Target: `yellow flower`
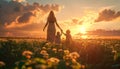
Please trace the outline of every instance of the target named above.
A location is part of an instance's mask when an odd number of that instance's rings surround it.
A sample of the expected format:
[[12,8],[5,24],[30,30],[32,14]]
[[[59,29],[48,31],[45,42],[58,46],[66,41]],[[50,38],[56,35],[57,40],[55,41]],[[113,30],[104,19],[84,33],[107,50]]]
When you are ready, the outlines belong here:
[[55,48],[51,49],[54,51],[57,51],[57,49]]
[[71,59],[71,56],[70,55],[66,55],[62,57],[64,58],[62,59],[67,60]]
[[0,61],[0,67],[5,66],[5,63],[2,61]]
[[30,51],[28,49],[27,51],[23,51],[22,56],[24,56],[29,59],[30,59],[32,54],[34,54]]
[[49,46],[52,44],[49,42],[44,45]]
[[37,64],[36,66],[35,64],[35,69],[47,69],[47,66],[42,64]]
[[31,51],[27,50],[28,51],[25,51],[21,54],[24,56],[28,55],[32,55],[33,53]]
[[43,50],[46,50],[46,47],[42,47]]
[[41,49],[40,54],[44,55],[48,54],[46,50],[42,50]]
[[69,50],[64,50],[64,54],[66,55],[69,54]]
[[47,60],[54,63],[58,63],[60,60],[57,58],[51,57],[53,58],[51,58]]
[[64,50],[62,49],[58,49],[59,52],[62,52]]
[[70,53],[71,58],[76,59],[81,56],[76,52],[71,52],[73,53]]

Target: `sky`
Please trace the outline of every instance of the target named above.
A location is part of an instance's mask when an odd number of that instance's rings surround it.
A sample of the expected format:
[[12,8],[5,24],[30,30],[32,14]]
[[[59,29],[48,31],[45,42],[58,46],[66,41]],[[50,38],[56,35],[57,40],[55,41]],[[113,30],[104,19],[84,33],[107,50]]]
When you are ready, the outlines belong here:
[[[111,33],[114,33],[113,29],[114,30],[120,30],[120,0],[0,0],[0,36],[21,36],[40,37],[46,37],[46,31],[43,31],[43,28],[46,22],[46,20],[50,11],[53,10],[55,13],[56,18],[58,23],[63,30],[64,32],[68,29],[72,30],[71,31],[72,36],[76,36],[75,35],[80,33],[85,34],[87,34],[87,31],[95,31],[99,29],[101,29],[107,31],[111,31]],[[59,31],[59,29],[56,30]]]

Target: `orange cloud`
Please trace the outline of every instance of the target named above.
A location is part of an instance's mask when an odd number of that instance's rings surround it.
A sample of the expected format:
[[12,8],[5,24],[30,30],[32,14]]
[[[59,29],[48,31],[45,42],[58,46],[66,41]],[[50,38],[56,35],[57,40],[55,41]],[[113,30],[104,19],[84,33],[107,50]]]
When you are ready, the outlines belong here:
[[100,12],[98,17],[95,21],[95,22],[106,21],[111,21],[115,19],[120,17],[120,11],[117,12],[113,10],[109,9],[105,9]]
[[13,0],[11,1],[21,2],[25,2],[27,0]]
[[67,31],[65,30],[70,29],[73,36],[78,33],[83,32],[81,33],[86,33],[86,31],[88,31],[94,23],[94,20],[97,18],[98,14],[97,12],[89,10],[86,10],[84,14],[84,16],[80,17],[74,17],[70,19],[60,22],[60,26],[62,26],[64,31]]

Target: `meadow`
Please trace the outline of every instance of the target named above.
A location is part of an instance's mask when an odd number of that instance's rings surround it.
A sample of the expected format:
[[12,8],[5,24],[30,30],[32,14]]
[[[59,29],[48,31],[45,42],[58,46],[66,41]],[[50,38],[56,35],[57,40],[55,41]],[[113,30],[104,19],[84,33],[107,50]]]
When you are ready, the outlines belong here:
[[120,67],[120,40],[118,39],[83,39],[75,40],[70,46],[66,46],[64,41],[63,40],[61,45],[52,44],[43,40],[37,39],[5,39],[1,39],[0,42],[0,69],[119,69]]

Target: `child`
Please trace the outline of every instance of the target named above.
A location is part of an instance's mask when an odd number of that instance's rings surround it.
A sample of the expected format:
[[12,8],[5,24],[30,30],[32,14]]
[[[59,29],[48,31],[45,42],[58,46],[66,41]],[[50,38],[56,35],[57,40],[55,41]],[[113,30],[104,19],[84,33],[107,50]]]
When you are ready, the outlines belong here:
[[60,45],[61,43],[61,35],[63,35],[59,32],[57,32],[57,35],[55,37],[55,44]]
[[68,46],[72,43],[72,38],[70,32],[70,30],[67,30],[66,33],[62,33],[66,36],[66,43],[65,41],[67,47]]

